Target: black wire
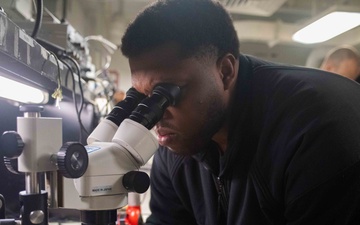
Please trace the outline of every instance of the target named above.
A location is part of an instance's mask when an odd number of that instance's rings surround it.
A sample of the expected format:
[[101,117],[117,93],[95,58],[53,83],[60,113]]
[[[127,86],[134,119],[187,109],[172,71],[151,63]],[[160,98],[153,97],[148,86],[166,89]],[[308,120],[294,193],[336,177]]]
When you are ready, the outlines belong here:
[[80,104],[80,108],[79,113],[81,114],[83,108],[84,102],[84,97],[82,85],[81,80],[82,80],[80,72],[80,67],[78,63],[72,58],[65,54],[63,55],[62,56],[62,57],[67,59],[71,61],[75,66],[76,70],[77,68],[77,73],[79,80],[79,86],[81,98]]
[[35,39],[41,27],[43,14],[43,0],[37,0],[36,4],[37,8],[36,19],[32,34],[31,33],[31,37]]
[[80,130],[79,131],[79,142],[82,142],[82,134],[83,130],[87,135],[89,135],[88,131],[87,131],[82,122],[81,117],[81,113],[80,113],[78,108],[76,96],[75,89],[75,79],[73,71],[71,67],[67,62],[63,61],[62,61],[64,65],[68,67],[68,72],[70,72],[72,80],[72,86],[73,92],[72,90],[72,95],[74,102],[75,108]]
[[75,107],[75,109],[77,117],[79,124],[79,141],[81,144],[82,140],[82,132],[81,123],[82,125],[81,119],[78,108],[77,103],[76,95],[75,90],[75,81],[74,74],[71,67],[70,66],[67,62],[63,61],[62,61],[64,65],[68,67],[68,72],[70,72],[72,80],[72,90],[73,88],[72,95]]
[[[65,77],[64,83],[67,88],[68,85],[68,78],[70,71],[70,69],[69,69],[66,74]],[[63,61],[62,60],[62,62],[63,62]],[[71,72],[72,72],[72,71],[71,70]]]

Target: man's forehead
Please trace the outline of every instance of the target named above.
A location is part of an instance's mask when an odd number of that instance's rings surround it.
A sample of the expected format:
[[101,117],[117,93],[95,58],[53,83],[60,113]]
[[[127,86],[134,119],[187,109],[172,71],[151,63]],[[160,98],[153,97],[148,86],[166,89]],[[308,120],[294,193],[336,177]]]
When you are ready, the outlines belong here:
[[159,46],[155,48],[145,51],[141,54],[137,56],[131,57],[129,58],[129,62],[131,67],[137,67],[142,65],[142,66],[146,67],[146,65],[154,65],[159,64],[164,65],[165,61],[168,64],[174,63],[180,60],[181,60],[180,47],[176,44],[172,43],[168,43]]

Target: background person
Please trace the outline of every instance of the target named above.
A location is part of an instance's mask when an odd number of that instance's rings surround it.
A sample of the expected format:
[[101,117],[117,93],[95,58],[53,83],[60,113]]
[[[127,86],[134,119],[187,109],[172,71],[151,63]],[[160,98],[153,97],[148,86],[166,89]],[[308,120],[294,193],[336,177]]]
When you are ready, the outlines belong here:
[[320,69],[338,74],[353,80],[355,80],[359,77],[360,73],[360,54],[357,49],[351,46],[341,46],[333,49],[329,51],[321,65]]

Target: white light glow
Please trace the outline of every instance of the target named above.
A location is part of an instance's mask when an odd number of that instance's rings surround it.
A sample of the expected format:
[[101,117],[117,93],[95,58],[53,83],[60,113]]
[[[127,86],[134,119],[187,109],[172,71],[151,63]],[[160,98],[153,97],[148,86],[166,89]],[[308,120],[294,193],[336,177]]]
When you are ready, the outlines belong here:
[[99,97],[95,99],[96,105],[97,103],[98,108],[100,111],[101,115],[105,115],[109,112],[111,111],[111,104],[107,104],[109,103],[107,99],[102,97]]
[[0,97],[12,100],[18,102],[34,104],[40,104],[47,103],[48,99],[48,93],[42,91],[38,89],[18,82],[4,77],[0,76]]
[[294,41],[306,44],[310,44],[323,42],[328,40],[355,27],[360,25],[360,13],[352,12],[340,12],[339,11],[330,13],[316,21],[296,32],[292,37]]

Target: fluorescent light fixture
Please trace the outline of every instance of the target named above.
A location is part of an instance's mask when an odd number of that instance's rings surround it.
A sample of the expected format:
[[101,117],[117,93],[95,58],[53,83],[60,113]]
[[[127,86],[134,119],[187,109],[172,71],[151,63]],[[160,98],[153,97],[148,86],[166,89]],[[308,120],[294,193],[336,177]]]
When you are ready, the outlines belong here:
[[311,44],[323,42],[360,25],[360,13],[358,12],[335,11],[328,14],[305,27],[295,33],[292,37],[294,41],[306,44]]
[[30,104],[44,104],[48,102],[49,94],[41,90],[24,84],[4,77],[0,76],[0,97],[12,100],[18,102]]

